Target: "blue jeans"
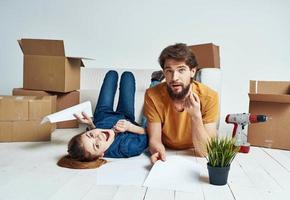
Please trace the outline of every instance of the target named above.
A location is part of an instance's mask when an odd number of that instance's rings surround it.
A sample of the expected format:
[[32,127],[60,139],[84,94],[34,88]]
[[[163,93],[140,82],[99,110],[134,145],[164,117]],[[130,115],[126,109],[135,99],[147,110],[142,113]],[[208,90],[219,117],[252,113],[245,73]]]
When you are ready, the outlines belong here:
[[[118,75],[116,71],[110,70],[106,75],[103,82],[99,96],[97,105],[94,114],[94,123],[97,128],[107,129],[111,129],[116,124],[118,120],[125,119],[136,125],[134,112],[135,108],[135,80],[134,75],[130,72],[124,72],[121,76],[119,91],[119,101],[115,112],[113,108],[115,95],[118,83]],[[147,134],[136,134],[127,131],[122,133],[118,133],[110,147],[105,151],[105,157],[111,157],[118,158],[135,156],[140,154],[146,149],[148,145],[148,141]]]
[[[126,119],[132,122],[135,122],[135,117],[134,113],[135,107],[135,80],[134,75],[130,72],[125,71],[121,76],[119,91],[119,98],[117,108],[115,112],[121,114],[125,115]],[[94,114],[95,123],[96,122],[103,119],[100,119],[99,114],[105,112],[114,113],[113,107],[114,103],[114,99],[117,87],[118,81],[118,74],[116,71],[110,70],[106,75],[103,82],[99,96],[97,105]]]

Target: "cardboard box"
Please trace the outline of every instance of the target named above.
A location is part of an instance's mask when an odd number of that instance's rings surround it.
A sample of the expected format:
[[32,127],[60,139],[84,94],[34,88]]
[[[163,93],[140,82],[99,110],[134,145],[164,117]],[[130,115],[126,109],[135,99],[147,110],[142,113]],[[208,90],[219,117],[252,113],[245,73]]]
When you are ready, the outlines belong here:
[[[28,90],[20,88],[14,88],[12,93],[14,94],[12,95],[32,96],[47,96],[56,95],[56,112],[71,107],[80,103],[80,95],[79,91],[74,91],[66,93],[62,93],[50,92],[35,90]],[[79,122],[78,124],[77,120],[69,120],[71,121],[60,122],[56,124],[57,128],[78,128],[79,126]]]
[[220,68],[220,61],[219,46],[215,45],[212,43],[208,43],[206,44],[202,44],[189,46],[192,51],[195,55],[198,63],[198,69],[203,68]]
[[23,87],[26,89],[30,89],[50,91],[61,92],[68,92],[80,89],[80,67],[84,65],[81,59],[88,59],[81,57],[65,57],[64,42],[61,40],[54,40],[32,39],[22,39],[18,41],[24,55],[23,68]]
[[54,112],[55,112],[55,106],[56,96],[51,96],[37,97],[33,96],[29,97],[19,96],[0,96],[0,142],[23,141],[45,141],[50,140],[50,136],[51,132],[55,129],[55,125],[47,124],[41,125],[40,122],[43,117]]
[[264,114],[270,117],[268,121],[261,123],[250,124],[248,127],[248,139],[251,145],[265,147],[282,149],[286,149],[290,150],[290,125],[289,121],[290,117],[290,82],[274,81],[250,81],[250,91],[249,96],[250,100],[249,107],[249,112],[253,114]]
[[33,120],[31,121],[0,121],[0,142],[13,142],[44,141],[49,141],[51,136],[51,131],[52,133],[54,129],[52,125],[48,123],[46,124],[40,124],[40,120]]

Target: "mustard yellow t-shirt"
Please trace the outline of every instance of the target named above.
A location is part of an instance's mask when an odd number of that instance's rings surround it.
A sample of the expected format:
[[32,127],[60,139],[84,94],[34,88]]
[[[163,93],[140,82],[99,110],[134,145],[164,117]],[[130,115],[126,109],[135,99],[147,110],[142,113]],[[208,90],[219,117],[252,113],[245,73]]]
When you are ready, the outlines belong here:
[[[165,82],[151,88],[147,89],[145,94],[144,109],[144,114],[148,121],[149,122],[160,122],[162,127],[162,141],[165,146],[170,148],[177,149],[184,149],[193,147],[192,139],[191,126],[191,120],[190,116],[186,111],[180,112],[176,111],[168,94]],[[202,118],[204,124],[216,122],[218,118],[219,109],[218,104],[218,94],[213,90],[201,83],[194,81],[193,80],[192,84],[192,91],[196,93],[200,97]]]

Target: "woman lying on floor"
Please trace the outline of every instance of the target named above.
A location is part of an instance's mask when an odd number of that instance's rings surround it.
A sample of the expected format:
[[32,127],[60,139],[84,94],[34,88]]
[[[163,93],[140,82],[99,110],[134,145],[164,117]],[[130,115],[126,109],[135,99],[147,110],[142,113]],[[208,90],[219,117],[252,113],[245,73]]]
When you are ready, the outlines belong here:
[[136,156],[142,153],[148,147],[148,139],[146,134],[144,128],[139,126],[135,121],[134,111],[135,99],[135,80],[134,75],[130,72],[124,72],[121,77],[119,92],[119,99],[116,111],[113,111],[114,99],[118,83],[118,72],[111,70],[106,75],[103,82],[95,111],[94,113],[93,120],[84,113],[81,114],[84,116],[75,115],[79,122],[88,125],[87,131],[74,136],[70,141],[68,145],[68,152],[71,158],[80,161],[92,161],[104,156],[114,158],[122,158]]

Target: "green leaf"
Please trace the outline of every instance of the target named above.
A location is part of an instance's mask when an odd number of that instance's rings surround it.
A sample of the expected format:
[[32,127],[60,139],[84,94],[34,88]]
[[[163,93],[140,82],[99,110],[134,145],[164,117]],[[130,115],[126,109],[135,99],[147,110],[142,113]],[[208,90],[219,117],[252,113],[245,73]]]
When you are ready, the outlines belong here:
[[233,144],[235,144],[235,140],[232,138],[228,138],[226,137],[222,138],[214,137],[209,140],[206,147],[208,154],[208,155],[207,159],[210,165],[214,167],[222,167],[229,166],[238,152],[239,151],[239,147],[237,147]]

